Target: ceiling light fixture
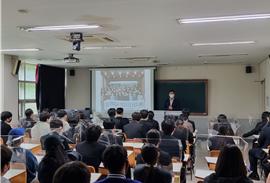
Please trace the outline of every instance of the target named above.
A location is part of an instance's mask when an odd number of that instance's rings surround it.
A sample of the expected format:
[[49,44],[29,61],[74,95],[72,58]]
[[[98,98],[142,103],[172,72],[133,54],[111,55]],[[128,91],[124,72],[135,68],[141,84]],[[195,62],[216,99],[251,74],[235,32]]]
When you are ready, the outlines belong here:
[[210,43],[212,42],[206,43],[192,43],[191,46],[214,46],[229,45],[233,45],[248,44],[253,44],[256,42],[254,41],[236,41],[232,42],[214,42]]
[[246,56],[249,54],[243,53],[244,54],[241,53],[239,54],[217,54],[211,55],[213,54],[209,55],[200,55],[197,57],[201,58],[216,57],[225,57],[240,56]]
[[249,20],[264,19],[268,19],[270,18],[270,14],[255,14],[251,15],[246,15],[230,16],[214,17],[200,18],[182,19],[177,19],[179,23],[183,24],[194,23],[202,23],[215,22],[232,21]]
[[39,51],[42,49],[36,48],[21,48],[23,49],[19,48],[15,48],[17,49],[1,49],[0,52],[30,52],[35,51]]
[[134,46],[95,46],[91,47],[85,47],[82,49],[88,50],[103,49],[130,49],[136,47]]
[[27,32],[36,31],[54,31],[65,30],[69,30],[86,29],[94,29],[102,27],[99,25],[89,25],[83,24],[81,25],[68,25],[52,26],[45,26],[29,27],[20,27],[19,26],[20,30],[29,31]]

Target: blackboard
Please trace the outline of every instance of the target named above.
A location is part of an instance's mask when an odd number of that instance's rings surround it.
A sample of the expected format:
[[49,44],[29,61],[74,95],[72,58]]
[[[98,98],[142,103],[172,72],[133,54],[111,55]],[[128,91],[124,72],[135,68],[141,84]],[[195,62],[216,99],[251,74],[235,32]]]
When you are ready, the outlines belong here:
[[203,79],[201,80],[155,80],[154,89],[154,106],[155,110],[165,110],[164,107],[164,103],[165,101],[168,97],[168,93],[171,89],[176,91],[176,96],[180,101],[181,108],[187,108],[191,111],[191,115],[208,115],[208,81],[207,79]]

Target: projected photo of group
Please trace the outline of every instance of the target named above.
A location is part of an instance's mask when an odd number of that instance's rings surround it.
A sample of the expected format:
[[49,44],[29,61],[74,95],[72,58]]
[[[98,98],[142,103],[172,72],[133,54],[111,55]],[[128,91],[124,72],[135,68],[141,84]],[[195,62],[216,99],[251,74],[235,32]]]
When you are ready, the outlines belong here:
[[95,71],[96,85],[96,103],[95,108],[99,111],[105,111],[110,108],[122,107],[126,110],[131,111],[148,107],[149,109],[150,105],[149,99],[150,93],[150,70],[140,69],[136,70],[132,69],[128,70],[124,70],[122,69],[118,70],[112,69],[114,70],[105,70]]

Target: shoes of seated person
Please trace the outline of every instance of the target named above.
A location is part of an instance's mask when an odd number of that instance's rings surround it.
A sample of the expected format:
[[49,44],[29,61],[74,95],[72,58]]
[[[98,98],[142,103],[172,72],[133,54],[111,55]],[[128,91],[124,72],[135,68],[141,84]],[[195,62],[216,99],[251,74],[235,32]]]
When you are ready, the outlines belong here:
[[253,180],[255,180],[259,181],[260,179],[259,175],[257,174],[259,173],[253,172],[248,176],[248,177]]

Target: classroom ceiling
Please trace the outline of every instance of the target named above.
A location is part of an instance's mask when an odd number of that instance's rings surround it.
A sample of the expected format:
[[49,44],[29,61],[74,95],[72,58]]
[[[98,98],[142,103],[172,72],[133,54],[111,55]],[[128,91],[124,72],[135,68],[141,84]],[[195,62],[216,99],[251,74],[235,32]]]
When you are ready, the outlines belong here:
[[[270,0],[264,0],[191,0],[53,0],[2,0],[2,48],[41,48],[40,52],[13,52],[8,54],[17,55],[21,58],[30,62],[62,66],[83,67],[104,67],[135,66],[176,65],[223,63],[234,63],[253,64],[261,62],[270,54],[270,19],[244,21],[191,24],[181,24],[177,23],[177,18],[193,18],[234,15],[270,13]],[[73,31],[39,32],[27,32],[19,30],[17,26],[70,25],[73,24],[98,24],[103,28],[80,31],[87,35],[106,36],[114,42],[106,42],[91,40],[82,43],[82,47],[89,46],[135,46],[130,49],[108,49],[72,51],[72,44],[62,39]],[[226,42],[229,41],[256,41],[256,44],[217,46],[207,46],[193,47],[190,43],[213,42]],[[75,57],[80,58],[80,63],[74,64],[65,64],[62,58],[67,57],[68,53],[75,53]],[[218,55],[211,57],[200,57],[203,55]]]

